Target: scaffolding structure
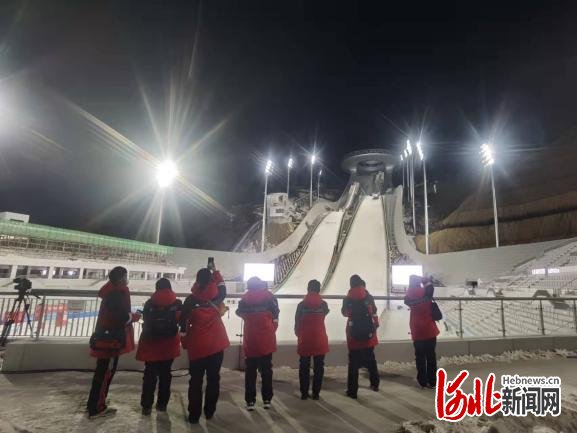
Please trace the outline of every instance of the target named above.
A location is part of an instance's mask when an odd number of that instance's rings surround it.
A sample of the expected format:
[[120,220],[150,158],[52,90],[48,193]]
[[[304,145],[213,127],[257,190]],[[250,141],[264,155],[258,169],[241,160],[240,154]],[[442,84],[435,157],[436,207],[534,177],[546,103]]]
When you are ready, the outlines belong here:
[[102,235],[95,234],[34,224],[10,221],[0,221],[0,249],[22,251],[33,254],[49,254],[68,257],[107,260],[119,260],[131,262],[141,262],[166,264],[169,256],[174,252],[172,247]]

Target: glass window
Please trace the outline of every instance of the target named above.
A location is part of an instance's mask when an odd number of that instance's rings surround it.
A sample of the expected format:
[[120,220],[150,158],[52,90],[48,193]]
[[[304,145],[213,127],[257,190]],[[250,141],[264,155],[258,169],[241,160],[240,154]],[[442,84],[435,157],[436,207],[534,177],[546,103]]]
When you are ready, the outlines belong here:
[[0,265],[0,278],[9,278],[11,273],[12,267],[11,265]]
[[20,265],[17,267],[16,276],[17,277],[27,277],[28,271],[28,266],[24,266]]
[[80,270],[79,268],[57,267],[56,269],[55,267],[53,278],[56,279],[78,279],[80,274]]
[[29,274],[29,278],[48,278],[49,268],[50,267],[44,266],[45,267],[39,266],[31,266],[30,269]]
[[144,280],[146,275],[147,274],[143,271],[130,271],[129,274],[129,279],[134,280]]
[[84,279],[88,279],[101,280],[106,278],[106,270],[104,269],[93,269],[85,268],[83,272],[83,277]]

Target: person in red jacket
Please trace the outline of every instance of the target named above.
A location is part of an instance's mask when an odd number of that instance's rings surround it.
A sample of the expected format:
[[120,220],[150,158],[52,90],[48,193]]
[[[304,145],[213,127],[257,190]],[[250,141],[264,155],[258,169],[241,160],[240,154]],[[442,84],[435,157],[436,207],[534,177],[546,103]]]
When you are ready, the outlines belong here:
[[368,368],[371,388],[374,392],[379,390],[380,378],[373,348],[378,345],[377,330],[379,324],[376,306],[373,298],[366,289],[364,281],[357,275],[352,275],[350,279],[350,290],[343,301],[342,314],[348,318],[346,331],[349,354],[348,375],[346,396],[357,399],[359,369],[363,367]]
[[[109,272],[109,281],[100,289],[98,296],[102,299],[96,324],[96,331],[123,331],[125,340],[123,347],[119,349],[96,350],[91,348],[90,355],[97,358],[97,362],[87,403],[88,415],[90,419],[116,412],[114,408],[108,408],[105,404],[110,384],[117,369],[119,356],[134,350],[134,333],[132,322],[140,320],[140,315],[131,313],[131,303],[128,282],[128,271],[122,267],[116,267]],[[112,368],[109,367],[112,359]]]
[[436,388],[436,373],[437,369],[435,347],[436,349],[436,338],[439,333],[439,329],[432,317],[432,300],[434,292],[434,287],[430,279],[412,275],[409,280],[409,284],[404,301],[405,304],[410,307],[410,329],[415,351],[415,356],[417,371],[417,381],[422,388]]
[[276,331],[278,327],[278,320],[279,310],[277,301],[273,294],[267,289],[267,283],[256,277],[252,277],[247,282],[247,291],[242,298],[237,309],[236,314],[244,320],[243,341],[243,346],[245,357],[245,401],[249,411],[254,410],[256,399],[256,391],[257,369],[260,373],[262,382],[261,391],[264,409],[270,409],[273,393],[272,381],[273,377],[272,364],[272,355],[276,350]]
[[223,360],[224,351],[230,344],[221,315],[223,311],[222,307],[226,294],[226,287],[220,273],[216,270],[212,271],[207,268],[202,268],[197,272],[196,281],[191,290],[192,294],[188,296],[184,303],[180,320],[181,338],[184,348],[188,351],[190,379],[188,393],[188,399],[189,423],[198,424],[202,412],[203,390],[203,381],[206,373],[207,382],[204,399],[204,413],[207,420],[212,419],[215,413],[220,389],[220,371]]
[[178,333],[178,323],[182,303],[176,296],[172,289],[170,281],[164,277],[156,281],[155,292],[145,303],[143,309],[143,330],[140,337],[136,355],[136,359],[145,362],[141,399],[142,415],[150,415],[158,379],[158,394],[156,406],[157,411],[165,412],[169,401],[172,376],[171,369],[174,359],[180,355],[180,339]]
[[300,357],[299,368],[299,377],[300,383],[301,399],[305,400],[309,398],[310,372],[311,357],[313,357],[313,373],[312,396],[313,400],[318,400],[322,384],[324,373],[324,359],[329,350],[328,338],[325,327],[325,317],[329,312],[327,303],[323,301],[320,295],[321,283],[316,280],[310,280],[307,289],[308,292],[303,301],[298,304],[295,316],[295,333],[298,339],[298,353]]

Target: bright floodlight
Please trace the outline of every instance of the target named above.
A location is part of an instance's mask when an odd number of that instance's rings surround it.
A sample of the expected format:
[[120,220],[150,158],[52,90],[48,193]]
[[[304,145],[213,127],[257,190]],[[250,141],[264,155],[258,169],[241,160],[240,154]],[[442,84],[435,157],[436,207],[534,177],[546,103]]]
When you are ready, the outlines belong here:
[[288,165],[287,163],[289,169],[293,167],[293,162],[294,162],[292,158],[293,157],[289,158],[288,163]]
[[410,140],[407,140],[407,146],[406,148],[408,155],[412,155],[412,146]]
[[416,145],[417,146],[417,150],[421,161],[425,160],[424,159],[424,154],[422,148],[421,143],[419,140]]
[[156,177],[159,187],[164,188],[170,186],[179,173],[176,166],[171,160],[167,160],[159,164],[157,168]]
[[313,154],[311,156],[311,164],[313,164],[314,165],[316,160],[316,156],[317,155]]
[[321,169],[318,174],[319,178],[321,176],[323,172],[322,169]]
[[481,145],[481,154],[482,162],[484,166],[489,166],[493,165],[495,161],[494,162],[493,150],[491,145],[485,143]]
[[271,173],[272,169],[272,161],[270,160],[268,160],[266,164],[265,171],[265,172],[267,175]]
[[404,161],[404,157],[403,153],[401,153],[400,158],[402,162]]

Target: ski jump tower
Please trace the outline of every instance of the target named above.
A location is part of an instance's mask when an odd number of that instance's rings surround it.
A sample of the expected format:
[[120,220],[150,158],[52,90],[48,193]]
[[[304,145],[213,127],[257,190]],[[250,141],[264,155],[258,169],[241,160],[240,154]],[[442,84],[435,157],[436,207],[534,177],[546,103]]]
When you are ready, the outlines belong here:
[[363,149],[347,154],[343,159],[341,165],[344,171],[348,172],[350,175],[349,183],[355,182],[359,182],[363,192],[367,195],[377,194],[382,195],[392,187],[392,175],[394,166],[395,158],[383,149]]

